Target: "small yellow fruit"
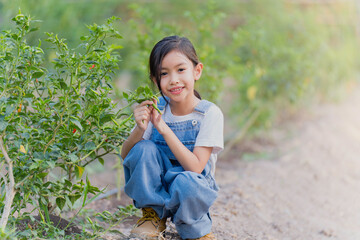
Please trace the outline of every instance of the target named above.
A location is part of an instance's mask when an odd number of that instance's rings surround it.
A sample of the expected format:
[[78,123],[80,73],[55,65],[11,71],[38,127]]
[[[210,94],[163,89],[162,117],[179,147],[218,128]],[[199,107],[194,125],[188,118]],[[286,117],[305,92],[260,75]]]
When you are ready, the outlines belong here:
[[19,151],[25,154],[26,154],[26,151],[24,146],[22,145],[20,145],[20,147]]
[[254,98],[255,99],[257,91],[257,90],[256,86],[250,86],[247,90],[247,97],[251,102]]

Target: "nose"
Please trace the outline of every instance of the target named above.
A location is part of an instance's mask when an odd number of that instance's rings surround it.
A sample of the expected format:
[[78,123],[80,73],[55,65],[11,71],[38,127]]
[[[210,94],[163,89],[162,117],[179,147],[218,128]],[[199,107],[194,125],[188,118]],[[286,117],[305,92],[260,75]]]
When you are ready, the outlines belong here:
[[170,79],[170,84],[174,85],[175,84],[179,83],[179,77],[175,74],[171,74]]

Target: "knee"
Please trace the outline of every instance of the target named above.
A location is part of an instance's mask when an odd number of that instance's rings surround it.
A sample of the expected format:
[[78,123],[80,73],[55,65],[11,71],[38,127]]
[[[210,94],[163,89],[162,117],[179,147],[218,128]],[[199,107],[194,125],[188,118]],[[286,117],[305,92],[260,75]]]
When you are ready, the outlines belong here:
[[213,200],[217,197],[217,193],[215,190],[211,189],[207,181],[203,175],[188,171],[180,173],[174,180],[173,184],[175,192],[181,190],[183,200],[194,201],[192,200],[201,201],[205,201],[205,202],[209,201],[213,202]]
[[140,161],[149,158],[144,156],[155,156],[157,153],[157,147],[154,142],[153,142],[149,140],[142,140],[140,141],[134,145],[124,160],[124,165],[127,166],[131,165],[136,164]]
[[135,144],[131,150],[132,151],[139,152],[143,153],[142,152],[150,153],[153,152],[157,150],[157,147],[155,143],[149,140],[142,140]]
[[172,184],[176,189],[182,189],[182,190],[186,189],[186,191],[181,191],[185,194],[186,193],[189,193],[185,195],[189,195],[188,197],[194,196],[192,193],[197,190],[198,186],[198,184],[196,180],[197,176],[194,175],[196,174],[189,171],[185,171],[180,173],[179,173],[174,180]]

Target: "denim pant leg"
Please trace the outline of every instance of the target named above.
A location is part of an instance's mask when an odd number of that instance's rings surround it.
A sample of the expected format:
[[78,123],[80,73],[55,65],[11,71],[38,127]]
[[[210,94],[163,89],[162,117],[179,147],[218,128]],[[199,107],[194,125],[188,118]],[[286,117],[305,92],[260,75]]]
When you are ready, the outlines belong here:
[[169,190],[170,197],[166,202],[166,208],[170,210],[173,214],[173,221],[179,234],[183,239],[192,238],[198,238],[207,234],[211,231],[212,223],[209,212],[209,209],[214,202],[217,196],[217,191],[211,188],[208,182],[204,176],[190,171],[186,171],[181,167],[176,167],[169,169],[165,176],[165,181],[170,185]]
[[165,200],[170,197],[163,178],[167,168],[171,167],[171,164],[165,154],[157,148],[157,146],[151,141],[147,140],[143,140],[134,145],[124,160],[125,187],[124,188],[126,194],[134,200],[134,205],[138,208],[151,207],[157,212],[160,218],[167,217],[168,214],[165,208]]

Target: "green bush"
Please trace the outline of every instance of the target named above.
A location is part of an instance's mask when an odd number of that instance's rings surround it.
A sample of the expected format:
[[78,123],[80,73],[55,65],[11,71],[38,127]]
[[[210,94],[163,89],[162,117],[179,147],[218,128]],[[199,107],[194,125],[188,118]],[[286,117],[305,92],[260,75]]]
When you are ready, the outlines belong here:
[[[116,18],[111,18],[103,25],[88,25],[89,35],[81,37],[81,43],[77,49],[69,49],[65,40],[52,33],[48,33],[47,41],[53,46],[57,57],[52,62],[54,69],[48,69],[43,66],[44,54],[41,45],[33,46],[27,44],[27,35],[37,29],[32,26],[35,21],[20,13],[12,19],[16,24],[15,31],[4,31],[0,36],[0,117],[1,177],[0,182],[2,187],[0,193],[1,202],[0,209],[2,213],[1,228],[5,229],[9,214],[11,220],[16,222],[29,216],[33,210],[37,210],[45,224],[50,222],[50,216],[56,209],[61,212],[65,208],[74,208],[76,202],[80,202],[80,210],[102,191],[92,185],[88,179],[83,176],[86,166],[92,162],[97,161],[104,164],[103,156],[111,152],[117,151],[133,126],[127,113],[115,102],[110,97],[113,91],[111,83],[115,71],[118,67],[119,56],[116,51],[120,46],[107,44],[108,38],[122,38],[113,25]],[[24,212],[30,203],[34,207],[30,212]]]

